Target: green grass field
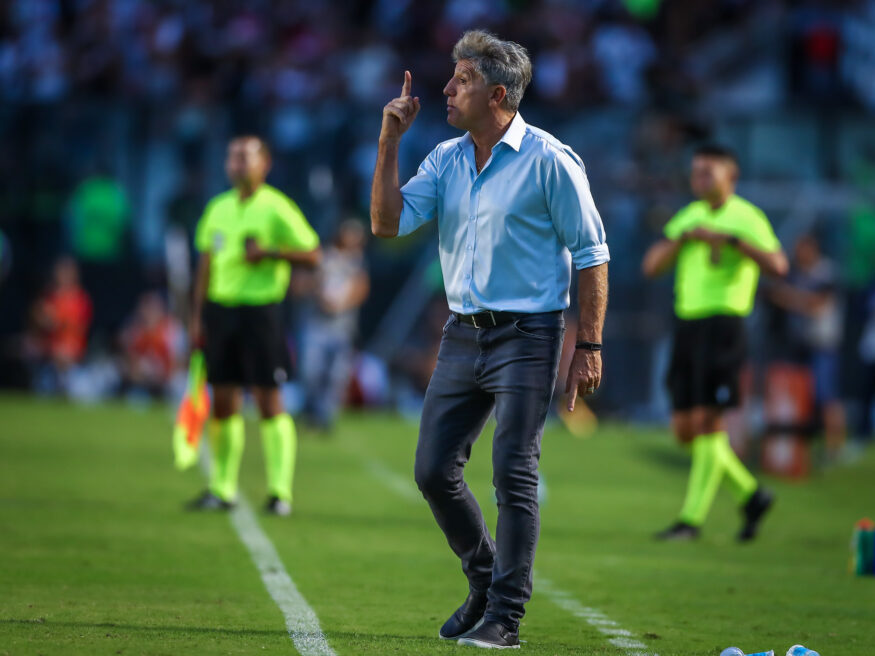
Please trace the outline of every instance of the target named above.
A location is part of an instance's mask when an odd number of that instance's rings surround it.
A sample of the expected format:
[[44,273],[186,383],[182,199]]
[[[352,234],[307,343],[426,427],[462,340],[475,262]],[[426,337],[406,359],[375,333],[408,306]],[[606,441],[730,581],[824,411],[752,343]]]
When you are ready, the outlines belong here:
[[[575,439],[555,425],[544,436],[542,468],[547,485],[534,595],[520,631],[526,654],[630,654],[645,650],[614,645],[598,626],[569,611],[580,606],[596,608],[619,627],[659,656],[716,654],[730,644],[752,651],[771,648],[781,655],[794,643],[801,642],[828,656],[864,655],[874,653],[875,581],[847,574],[849,534],[856,519],[875,514],[875,455],[871,452],[856,466],[834,470],[802,485],[770,481],[779,498],[758,542],[741,547],[733,541],[739,523],[728,492],[722,491],[699,543],[657,544],[649,536],[672,519],[682,497],[688,462],[666,432],[611,425],[586,440]],[[18,397],[0,397],[0,654],[214,654],[295,653],[281,613],[268,594],[249,555],[225,514],[186,514],[181,504],[205,486],[201,471],[174,472],[170,452],[171,409],[134,410],[123,406],[79,407]],[[346,415],[333,439],[301,434],[294,515],[287,519],[258,516],[296,585],[317,614],[330,646],[339,654],[448,654],[474,651],[437,640],[437,629],[467,593],[464,578],[424,502],[411,491],[416,425],[388,415]],[[490,484],[489,435],[476,444],[467,476],[494,526],[495,511]],[[260,442],[250,421],[241,488],[254,505],[262,503],[264,482]]]

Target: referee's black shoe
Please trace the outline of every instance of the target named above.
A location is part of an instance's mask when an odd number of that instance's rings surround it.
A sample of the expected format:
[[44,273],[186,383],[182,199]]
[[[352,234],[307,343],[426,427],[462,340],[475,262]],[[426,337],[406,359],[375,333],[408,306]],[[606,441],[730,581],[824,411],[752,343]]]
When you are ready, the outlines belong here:
[[654,539],[662,541],[689,541],[696,540],[699,536],[701,530],[697,527],[681,521],[678,521],[666,529],[655,534]]
[[738,542],[748,542],[756,537],[761,520],[774,503],[774,496],[772,493],[760,486],[742,508],[742,512],[744,520],[743,526],[737,536]]
[[489,621],[472,630],[463,636],[458,640],[458,644],[482,648],[499,649],[520,649],[520,643],[517,631],[512,631],[499,622]]
[[200,495],[186,504],[186,509],[193,511],[227,511],[233,509],[236,504],[222,499],[207,489]]
[[465,601],[444,624],[439,632],[440,638],[448,640],[457,639],[475,627],[482,621],[487,605],[487,597],[485,592],[476,594],[471,591]]

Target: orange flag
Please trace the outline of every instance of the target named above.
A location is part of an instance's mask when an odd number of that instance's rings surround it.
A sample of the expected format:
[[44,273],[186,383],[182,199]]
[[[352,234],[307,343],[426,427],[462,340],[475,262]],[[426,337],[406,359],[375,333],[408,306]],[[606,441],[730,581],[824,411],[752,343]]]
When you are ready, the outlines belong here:
[[206,384],[206,369],[204,357],[202,351],[196,349],[192,354],[190,360],[187,390],[178,410],[173,432],[174,461],[177,469],[186,470],[197,462],[199,445],[204,426],[209,415],[210,405],[210,400]]

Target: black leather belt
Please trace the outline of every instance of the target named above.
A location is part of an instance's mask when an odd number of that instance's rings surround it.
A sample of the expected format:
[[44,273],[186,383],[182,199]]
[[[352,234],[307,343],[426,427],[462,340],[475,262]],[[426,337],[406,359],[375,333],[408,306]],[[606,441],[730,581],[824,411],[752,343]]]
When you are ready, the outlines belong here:
[[473,326],[477,328],[493,327],[515,321],[522,316],[518,313],[495,311],[486,311],[468,315],[459,313],[454,313],[459,321]]

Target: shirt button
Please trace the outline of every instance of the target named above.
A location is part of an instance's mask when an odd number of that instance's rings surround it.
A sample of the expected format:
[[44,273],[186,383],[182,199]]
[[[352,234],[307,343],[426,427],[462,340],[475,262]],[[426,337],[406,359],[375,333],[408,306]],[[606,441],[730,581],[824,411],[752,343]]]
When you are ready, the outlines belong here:
[[475,220],[475,215],[474,217],[473,215],[469,217],[470,222]]
[[469,274],[465,274],[465,279],[470,279],[471,277],[471,275]]
[[469,251],[473,250],[473,246],[469,246],[471,245],[467,246],[467,250],[469,250]]

